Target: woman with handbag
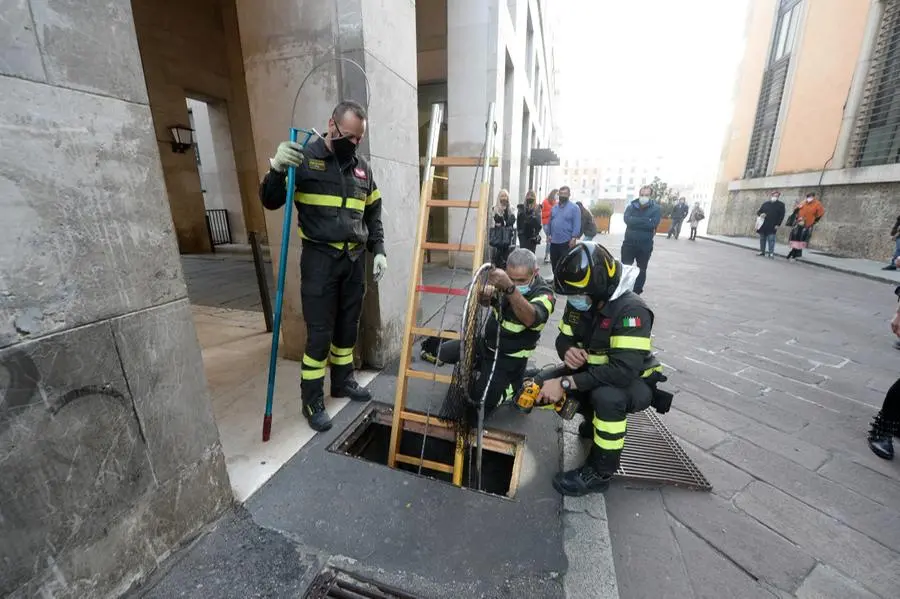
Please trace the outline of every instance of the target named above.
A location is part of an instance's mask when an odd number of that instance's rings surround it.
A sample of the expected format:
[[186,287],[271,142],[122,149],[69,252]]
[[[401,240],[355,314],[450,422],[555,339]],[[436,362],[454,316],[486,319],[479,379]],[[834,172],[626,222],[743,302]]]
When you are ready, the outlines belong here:
[[514,242],[516,218],[509,206],[509,192],[505,189],[501,189],[497,197],[497,201],[493,210],[493,225],[489,232],[489,243],[493,250],[493,264],[497,267],[502,269],[506,267],[506,259],[510,252]]
[[517,227],[519,246],[529,250],[534,253],[540,240],[540,235],[542,227],[541,218],[541,211],[536,202],[536,194],[532,189],[526,193],[525,199],[525,203],[517,205]]

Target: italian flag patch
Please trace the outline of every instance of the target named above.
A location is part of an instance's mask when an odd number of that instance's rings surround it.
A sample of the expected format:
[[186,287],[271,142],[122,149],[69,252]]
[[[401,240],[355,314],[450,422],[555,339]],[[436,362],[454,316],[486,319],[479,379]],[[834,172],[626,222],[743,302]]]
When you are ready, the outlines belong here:
[[624,317],[623,320],[623,326],[629,328],[637,328],[641,327],[641,321],[639,317]]

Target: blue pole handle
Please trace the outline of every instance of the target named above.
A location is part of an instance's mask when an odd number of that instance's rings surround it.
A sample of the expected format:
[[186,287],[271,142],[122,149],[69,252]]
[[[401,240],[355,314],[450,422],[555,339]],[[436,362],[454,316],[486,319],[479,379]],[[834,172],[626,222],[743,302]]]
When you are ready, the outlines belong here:
[[[285,281],[286,277],[288,253],[291,237],[291,226],[293,203],[293,197],[296,185],[296,167],[288,167],[281,244],[276,292],[272,341],[270,352],[269,370],[266,402],[263,426],[263,442],[268,441],[271,431],[272,413],[280,332]],[[300,132],[306,135],[300,145],[305,146],[314,132],[302,129],[290,128],[290,141],[297,144]]]

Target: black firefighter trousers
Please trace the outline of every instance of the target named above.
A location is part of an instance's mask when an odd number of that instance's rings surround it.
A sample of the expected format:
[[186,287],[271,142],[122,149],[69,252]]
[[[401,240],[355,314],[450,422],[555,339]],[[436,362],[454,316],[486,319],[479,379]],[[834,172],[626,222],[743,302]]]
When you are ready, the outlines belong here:
[[[502,402],[511,400],[516,391],[521,388],[527,366],[528,358],[522,358],[500,355],[494,365],[494,351],[484,346],[478,354],[476,367],[478,371],[477,377],[470,391],[472,399],[477,402],[485,397],[485,418],[491,415]],[[450,340],[441,342],[437,356],[440,361],[449,364],[457,364],[461,358],[461,346],[459,340]],[[486,395],[485,387],[490,377],[490,385]]]
[[590,391],[579,392],[580,410],[586,421],[593,423],[593,442],[587,462],[599,473],[613,474],[618,468],[622,450],[624,446],[626,433],[626,415],[647,409],[651,405],[652,392],[649,386],[641,379],[636,379],[627,387],[623,388],[607,386],[600,386]]
[[353,373],[353,357],[365,290],[365,266],[364,253],[352,257],[346,252],[338,255],[309,243],[303,243],[300,264],[302,310],[307,329],[307,341],[301,369],[301,395],[304,406],[312,406],[324,400],[324,381],[327,363],[331,365],[331,391],[341,390]]

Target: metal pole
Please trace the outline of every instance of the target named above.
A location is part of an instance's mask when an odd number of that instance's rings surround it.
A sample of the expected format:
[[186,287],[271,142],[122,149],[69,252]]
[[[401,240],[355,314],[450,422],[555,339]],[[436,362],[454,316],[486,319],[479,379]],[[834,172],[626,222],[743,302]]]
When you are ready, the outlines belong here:
[[[278,275],[276,291],[276,298],[270,355],[268,382],[262,436],[263,442],[268,441],[271,433],[273,401],[276,373],[284,288],[287,266],[288,251],[291,237],[291,218],[296,180],[296,172],[294,167],[288,167],[286,194]],[[290,133],[290,142],[297,142],[299,133],[303,132],[306,136],[301,145],[305,146],[313,132],[299,129],[291,128]]]
[[267,332],[273,332],[273,320],[271,299],[267,281],[264,263],[259,245],[258,234],[251,230],[249,237],[253,258],[255,270],[266,327]]

